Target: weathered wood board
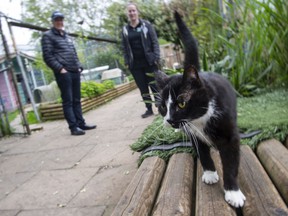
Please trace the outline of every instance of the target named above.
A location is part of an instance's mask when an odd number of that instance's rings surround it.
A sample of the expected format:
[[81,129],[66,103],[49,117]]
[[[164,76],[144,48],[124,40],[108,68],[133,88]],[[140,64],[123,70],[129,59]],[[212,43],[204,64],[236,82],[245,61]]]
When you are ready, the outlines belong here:
[[113,211],[112,216],[125,216],[129,215],[134,216],[146,216],[150,215],[163,177],[166,168],[166,164],[164,160],[163,160],[158,157],[149,157],[144,160],[131,182],[128,186],[117,205]]
[[155,203],[152,215],[155,216],[167,216],[171,215],[176,216],[190,216],[192,209],[192,198],[193,200],[192,193],[193,177],[194,163],[191,154],[184,153],[180,153],[172,156],[169,161],[167,169],[165,173],[164,179],[161,185],[161,189],[156,202]]
[[284,145],[278,141],[274,139],[270,139],[260,143],[257,149],[257,154],[263,166],[266,170],[273,182],[276,187],[282,196],[287,205],[288,205],[288,149],[284,147]]
[[246,201],[244,206],[242,210],[244,216],[256,215],[267,216],[272,216],[288,215],[287,209],[284,203],[275,187],[267,174],[254,153],[249,146],[244,145],[240,147],[241,151],[241,160],[239,170],[239,183],[242,191],[246,197]]
[[199,158],[197,162],[196,195],[196,216],[232,216],[236,215],[235,209],[227,203],[224,198],[224,194],[222,173],[222,166],[220,158],[219,153],[213,150],[212,149],[211,154],[213,159],[219,176],[219,180],[216,184],[210,185],[205,184],[202,180],[203,170],[199,160]]

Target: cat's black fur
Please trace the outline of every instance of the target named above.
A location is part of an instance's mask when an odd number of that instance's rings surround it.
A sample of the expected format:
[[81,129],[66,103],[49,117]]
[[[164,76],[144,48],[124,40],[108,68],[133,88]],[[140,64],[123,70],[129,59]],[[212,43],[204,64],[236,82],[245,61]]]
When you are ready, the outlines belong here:
[[[183,75],[175,75],[170,77],[160,71],[156,72],[155,76],[160,94],[160,99],[158,108],[165,121],[175,128],[179,128],[183,129],[195,145],[200,160],[204,171],[215,171],[215,167],[210,155],[210,147],[213,146],[219,151],[223,166],[223,171],[224,187],[225,191],[240,191],[243,197],[239,193],[233,198],[225,197],[226,201],[235,207],[243,206],[245,198],[238,186],[237,179],[239,162],[240,158],[239,153],[239,135],[237,127],[236,96],[234,90],[228,80],[217,74],[210,72],[200,72],[200,67],[198,54],[197,43],[195,39],[182,20],[179,14],[175,11],[175,19],[180,33],[180,37],[185,49],[184,71]],[[169,94],[173,102],[168,105]]]

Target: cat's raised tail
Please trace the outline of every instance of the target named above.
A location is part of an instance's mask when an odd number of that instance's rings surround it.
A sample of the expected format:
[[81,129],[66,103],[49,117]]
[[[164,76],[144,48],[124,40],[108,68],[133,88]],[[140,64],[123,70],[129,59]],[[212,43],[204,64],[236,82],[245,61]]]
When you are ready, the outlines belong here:
[[198,52],[198,47],[196,39],[194,37],[186,25],[183,21],[180,15],[176,10],[174,13],[174,15],[178,29],[179,29],[179,34],[184,47],[185,52],[184,69],[187,69],[193,66],[199,71],[200,71],[200,66]]

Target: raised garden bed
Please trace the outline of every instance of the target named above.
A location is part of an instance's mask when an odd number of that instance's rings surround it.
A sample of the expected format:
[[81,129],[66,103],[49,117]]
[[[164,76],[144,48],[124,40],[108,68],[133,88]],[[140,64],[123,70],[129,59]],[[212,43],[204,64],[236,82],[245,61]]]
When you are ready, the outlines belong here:
[[[110,90],[99,96],[92,98],[85,98],[81,99],[82,109],[83,113],[88,111],[111,100],[132,90],[136,88],[136,85],[134,81],[127,83]],[[45,103],[40,105],[39,110],[40,115],[42,121],[55,120],[64,118],[63,112],[62,105],[61,103]]]

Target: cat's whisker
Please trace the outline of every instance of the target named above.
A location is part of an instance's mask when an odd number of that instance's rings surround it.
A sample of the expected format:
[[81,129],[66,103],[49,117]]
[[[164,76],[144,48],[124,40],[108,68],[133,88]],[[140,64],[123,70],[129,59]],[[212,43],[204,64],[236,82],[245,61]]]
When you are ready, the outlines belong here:
[[205,140],[208,145],[214,148],[216,147],[205,137],[205,135],[201,132],[203,131],[201,131],[191,122],[187,122],[187,124],[190,128],[195,130],[195,132],[196,130],[198,134],[202,136],[201,137]]
[[184,126],[185,128],[185,123],[180,123],[180,129],[184,132],[182,134],[182,138],[183,142],[187,143],[188,141],[188,137],[186,136],[188,136],[186,132],[185,131]]
[[[196,149],[197,154],[200,160],[200,156],[198,146],[198,141],[194,133],[190,130],[189,131],[189,127],[187,123],[183,123],[183,128],[185,132],[190,140],[190,141],[193,146],[193,143],[194,143],[194,145]],[[192,138],[193,140],[195,142],[193,142],[192,142]]]

